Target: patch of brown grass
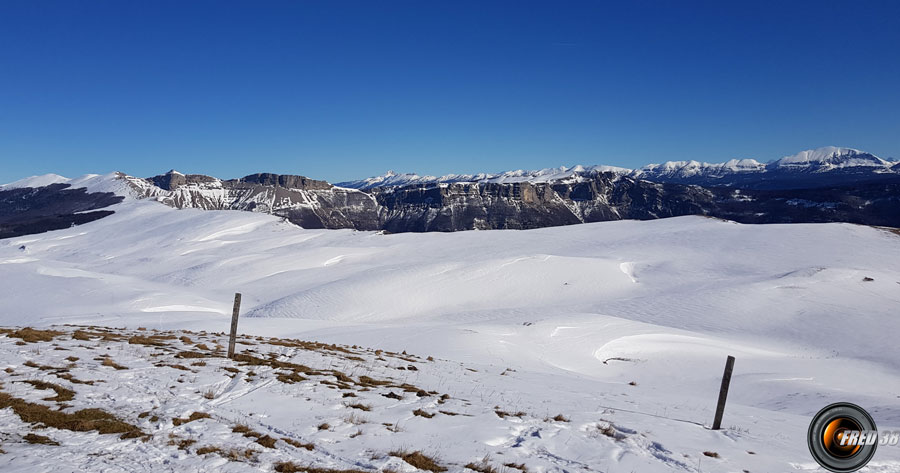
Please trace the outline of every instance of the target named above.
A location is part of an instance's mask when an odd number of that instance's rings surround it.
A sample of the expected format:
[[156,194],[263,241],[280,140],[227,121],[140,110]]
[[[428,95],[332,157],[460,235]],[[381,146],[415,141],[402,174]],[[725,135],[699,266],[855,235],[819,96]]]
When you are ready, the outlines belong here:
[[496,415],[501,418],[512,417],[518,417],[520,418],[526,415],[526,413],[522,411],[520,411],[513,413],[508,412],[497,409],[495,412]]
[[103,366],[107,366],[115,368],[117,370],[124,370],[128,369],[127,367],[120,365],[115,362],[110,358],[105,358],[102,363]]
[[39,330],[27,327],[16,330],[8,329],[0,329],[0,333],[4,333],[11,338],[18,338],[27,343],[46,342],[52,341],[56,337],[64,334],[63,332],[51,330]]
[[512,462],[508,463],[506,463],[502,466],[509,468],[517,469],[523,472],[528,472],[527,466],[525,464],[521,463],[517,464]]
[[419,469],[431,471],[435,473],[441,473],[448,470],[442,466],[434,459],[424,454],[420,451],[408,452],[402,450],[400,451],[393,451],[388,454],[400,458],[414,467]]
[[42,399],[46,401],[64,402],[74,399],[75,392],[62,386],[56,384],[43,381],[33,380],[27,380],[21,382],[29,384],[40,390],[52,390],[56,392],[56,396]]
[[244,424],[238,424],[233,427],[232,432],[235,433],[246,433],[251,431],[250,427]]
[[720,456],[717,452],[709,451],[704,451],[703,454],[704,455],[708,457],[715,458],[720,458]]
[[428,412],[421,409],[417,409],[413,411],[413,415],[428,418],[433,418],[436,414],[432,413],[428,413]]
[[330,424],[326,423],[323,423],[318,426],[317,427],[318,430],[327,430],[331,428]]
[[53,440],[48,437],[39,435],[33,433],[29,433],[22,438],[28,443],[37,444],[59,446],[60,444]]
[[288,444],[297,448],[303,448],[309,451],[314,450],[315,446],[311,443],[305,443],[286,437],[281,438],[281,440]]
[[557,422],[568,422],[571,420],[562,415],[563,414],[559,414],[554,417],[550,419]]
[[187,418],[176,418],[172,420],[174,426],[179,426],[191,422],[202,419],[208,418],[212,417],[208,414],[203,412],[194,412]]
[[172,335],[154,335],[148,336],[140,335],[136,335],[128,338],[128,344],[137,344],[149,346],[165,346],[169,344],[165,341],[171,340],[177,338]]
[[371,411],[372,406],[360,403],[351,403],[353,404],[349,404],[346,406],[354,409],[357,409],[368,412]]
[[298,465],[292,462],[281,462],[275,464],[274,468],[276,472],[281,473],[369,473],[363,470],[342,470]]
[[90,380],[86,381],[82,380],[76,378],[70,374],[66,373],[56,373],[55,375],[60,378],[76,384],[94,385],[95,382],[103,382],[99,381]]
[[497,469],[490,465],[488,456],[485,456],[483,460],[479,463],[471,462],[465,465],[465,468],[475,471],[479,473],[500,473]]
[[181,351],[175,355],[175,358],[193,359],[194,358],[204,358],[211,357],[212,355],[204,353],[192,351]]
[[266,448],[274,448],[277,441],[277,439],[267,435],[257,438],[256,442]]
[[79,432],[90,431],[96,431],[102,434],[121,433],[123,438],[132,438],[143,435],[139,428],[119,419],[114,415],[100,409],[84,409],[71,413],[54,410],[47,406],[26,401],[12,396],[6,393],[0,392],[0,409],[10,408],[25,422],[29,423],[42,424],[48,427]]

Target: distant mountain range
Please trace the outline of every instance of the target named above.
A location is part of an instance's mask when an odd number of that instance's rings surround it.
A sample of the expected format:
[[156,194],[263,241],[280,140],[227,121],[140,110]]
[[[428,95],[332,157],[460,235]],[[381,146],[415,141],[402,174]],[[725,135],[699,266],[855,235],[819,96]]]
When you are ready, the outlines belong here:
[[621,219],[651,219],[685,215],[702,215],[752,223],[843,222],[900,227],[900,164],[855,149],[830,147],[803,152],[764,164],[748,159],[713,164],[685,161],[646,166],[635,170],[606,166],[580,166],[474,175],[424,176],[391,173],[362,180],[333,184],[301,176],[261,174],[226,180],[199,174],[185,175],[175,171],[144,179],[120,173],[86,176],[73,180],[56,175],[35,176],[0,187],[0,237],[34,233],[83,223],[112,213],[102,209],[126,199],[151,199],[172,207],[263,212],[277,215],[305,228],[344,228],[398,232],[453,231],[480,229],[524,229]]
[[413,174],[398,174],[391,171],[383,175],[364,179],[337,183],[338,186],[359,189],[370,189],[380,187],[400,187],[410,185],[468,182],[481,183],[550,182],[581,178],[595,174],[609,172],[637,179],[666,183],[760,189],[790,189],[820,187],[829,185],[896,178],[900,175],[900,162],[885,160],[866,152],[854,149],[829,146],[813,150],[809,150],[766,163],[761,163],[753,159],[733,159],[723,163],[706,163],[695,161],[668,161],[662,164],[651,164],[638,169],[631,169],[609,166],[580,166],[551,168],[535,171],[509,171],[501,173],[465,175],[454,174],[438,177]]

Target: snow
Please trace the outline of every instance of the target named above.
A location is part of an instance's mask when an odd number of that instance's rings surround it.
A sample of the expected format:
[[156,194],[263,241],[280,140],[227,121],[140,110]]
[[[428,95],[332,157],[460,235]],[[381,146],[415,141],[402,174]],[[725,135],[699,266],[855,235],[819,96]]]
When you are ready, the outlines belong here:
[[837,168],[856,167],[872,167],[888,169],[893,163],[852,148],[844,148],[829,146],[811,150],[806,150],[791,156],[786,156],[769,164],[774,167],[800,168],[815,167],[824,170]]
[[[441,405],[437,396],[385,398],[386,389],[352,390],[357,398],[344,398],[317,378],[290,385],[276,379],[277,370],[264,366],[245,367],[220,357],[207,358],[203,367],[170,356],[188,348],[176,339],[168,350],[113,341],[57,339],[52,343],[19,345],[0,334],[0,362],[20,376],[0,371],[1,390],[34,402],[54,405],[45,392],[15,381],[40,378],[77,391],[70,410],[96,406],[111,410],[154,436],[146,442],[90,433],[29,427],[8,409],[0,410],[0,468],[4,471],[131,471],[136,464],[155,471],[269,471],[277,460],[335,468],[414,470],[388,452],[402,447],[435,455],[454,473],[490,454],[492,466],[523,462],[532,472],[818,471],[807,450],[805,436],[812,414],[832,401],[856,402],[869,410],[881,430],[900,427],[898,359],[900,236],[879,229],[847,224],[744,225],[699,217],[610,222],[533,230],[384,235],[346,230],[305,230],[260,213],[169,208],[149,200],[128,200],[113,207],[114,215],[74,228],[0,241],[0,326],[79,324],[175,331],[176,336],[200,337],[180,330],[207,331],[207,345],[223,344],[229,325],[233,293],[243,293],[241,334],[286,337],[359,347],[356,361],[338,353],[301,350],[252,339],[238,351],[274,352],[284,361],[408,383],[452,397]],[[726,355],[737,357],[723,431],[708,431]],[[282,443],[269,450],[230,430],[238,421],[268,435],[313,442],[312,452]],[[259,450],[256,462],[227,462],[216,454],[197,455],[195,448],[208,445]],[[104,380],[91,386],[74,384],[23,363],[62,366],[67,355],[81,358],[69,374],[80,380]],[[880,447],[868,471],[900,471],[900,448]],[[33,431],[62,443],[58,448],[21,443],[20,436]],[[197,410],[213,416],[176,427],[170,420]],[[170,434],[198,441],[185,451],[168,444]],[[115,370],[94,359],[105,352],[129,370]],[[368,349],[415,355],[415,362],[379,355]],[[414,416],[413,409],[467,415]],[[162,419],[153,423],[136,415],[151,409]],[[349,407],[355,401],[373,406],[370,412]],[[185,371],[155,364],[188,364]],[[494,410],[526,415],[499,417]],[[552,421],[560,413],[570,421]]]
[[118,172],[112,172],[105,174],[88,174],[75,178],[68,178],[55,174],[48,174],[37,176],[33,176],[0,186],[0,190],[7,190],[20,188],[37,187],[42,187],[54,184],[69,184],[72,189],[84,188],[89,192],[111,192],[128,197],[133,196],[130,188],[125,180],[138,181],[138,180]]

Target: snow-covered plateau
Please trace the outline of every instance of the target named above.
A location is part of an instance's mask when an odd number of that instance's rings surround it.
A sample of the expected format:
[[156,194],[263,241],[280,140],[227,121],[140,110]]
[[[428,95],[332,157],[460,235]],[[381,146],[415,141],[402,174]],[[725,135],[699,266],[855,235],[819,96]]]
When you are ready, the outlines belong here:
[[[806,434],[812,415],[831,402],[848,401],[868,409],[880,430],[900,428],[900,316],[900,235],[889,230],[850,224],[745,225],[695,216],[646,221],[618,221],[528,230],[387,234],[363,231],[302,229],[265,213],[170,208],[150,200],[128,199],[111,207],[115,214],[73,228],[0,240],[0,440],[0,472],[133,471],[331,471],[570,472],[767,472],[822,471],[807,452]],[[722,430],[710,430],[725,358],[737,357]],[[864,472],[900,472],[900,447],[883,446]],[[235,292],[243,294],[236,359],[224,357]]]

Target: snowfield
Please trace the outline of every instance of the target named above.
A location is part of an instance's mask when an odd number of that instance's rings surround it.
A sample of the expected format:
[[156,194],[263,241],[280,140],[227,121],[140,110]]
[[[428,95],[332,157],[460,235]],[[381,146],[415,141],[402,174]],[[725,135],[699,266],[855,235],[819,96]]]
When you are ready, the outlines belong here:
[[[152,201],[127,200],[113,207],[114,216],[69,229],[0,241],[0,325],[8,329],[0,338],[0,458],[1,471],[274,471],[417,471],[416,465],[437,471],[576,472],[765,472],[820,471],[805,446],[811,415],[833,401],[855,402],[870,411],[880,430],[900,429],[900,317],[900,235],[886,230],[847,224],[752,226],[699,217],[599,223],[536,230],[409,234],[301,229],[272,216],[248,212],[176,210]],[[70,415],[81,409],[102,409],[131,427],[112,434],[27,423],[20,412],[41,405]],[[722,431],[709,431],[726,355],[737,359]],[[243,293],[240,359],[228,360],[223,354],[234,292]],[[900,447],[881,446],[865,472],[900,472]],[[16,330],[27,326],[58,331],[43,342]],[[70,400],[47,386],[44,382],[72,392]],[[30,433],[60,445],[28,442]],[[436,461],[430,466],[415,451]]]

